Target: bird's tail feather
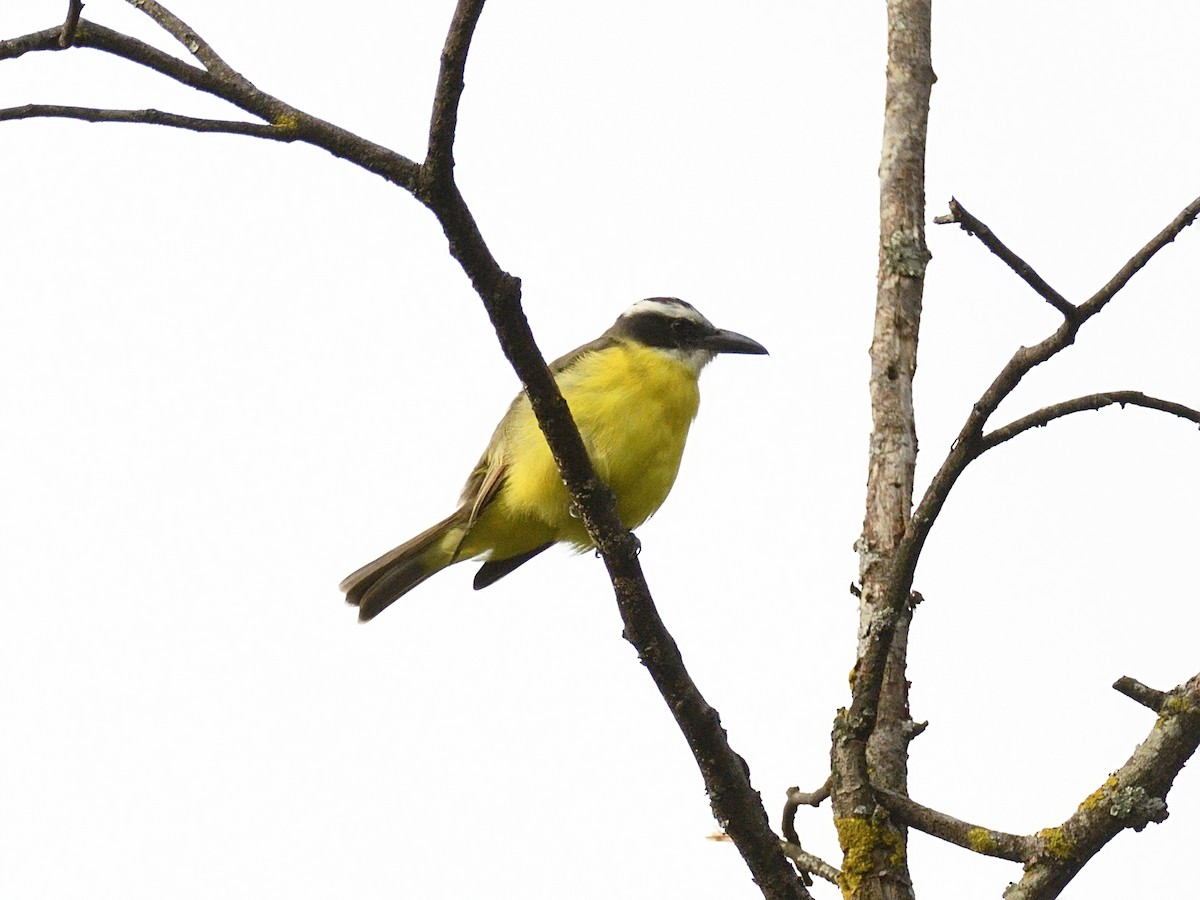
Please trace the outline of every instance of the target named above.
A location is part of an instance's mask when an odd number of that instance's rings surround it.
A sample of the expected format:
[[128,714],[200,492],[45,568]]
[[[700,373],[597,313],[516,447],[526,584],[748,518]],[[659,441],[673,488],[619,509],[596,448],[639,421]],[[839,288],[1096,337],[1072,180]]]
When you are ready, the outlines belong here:
[[365,622],[375,617],[393,602],[434,574],[458,560],[458,551],[465,529],[467,513],[461,508],[444,520],[349,575],[340,585],[348,603],[359,607],[359,620]]

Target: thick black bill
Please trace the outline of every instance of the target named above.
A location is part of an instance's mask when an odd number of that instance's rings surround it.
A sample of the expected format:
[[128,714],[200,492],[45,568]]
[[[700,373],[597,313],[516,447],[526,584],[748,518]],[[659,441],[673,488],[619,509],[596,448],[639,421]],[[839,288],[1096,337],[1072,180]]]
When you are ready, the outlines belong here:
[[702,344],[704,348],[714,353],[759,354],[760,355],[769,353],[766,348],[751,338],[735,332],[719,329],[704,338]]

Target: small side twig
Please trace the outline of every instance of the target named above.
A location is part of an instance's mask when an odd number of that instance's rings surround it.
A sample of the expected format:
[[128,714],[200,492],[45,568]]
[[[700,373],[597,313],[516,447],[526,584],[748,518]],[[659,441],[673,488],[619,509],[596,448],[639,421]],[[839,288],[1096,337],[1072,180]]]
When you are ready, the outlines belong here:
[[1033,268],[1004,244],[987,225],[970,214],[954,197],[949,201],[950,215],[935,217],[934,224],[958,224],[968,233],[974,235],[990,250],[1005,263],[1036,292],[1067,319],[1072,319],[1078,314],[1078,309],[1045,281]]
[[1169,697],[1167,693],[1152,688],[1129,676],[1122,676],[1111,686],[1117,691],[1146,707],[1156,713],[1160,713]]
[[795,816],[800,806],[806,805],[817,807],[831,796],[831,775],[818,789],[810,793],[800,791],[798,787],[790,787],[787,791],[787,797],[783,811],[781,826],[782,832],[787,841],[797,845],[801,843],[795,829]]
[[58,46],[64,49],[73,46],[77,32],[81,15],[84,7],[82,0],[69,0],[68,11],[58,38]]

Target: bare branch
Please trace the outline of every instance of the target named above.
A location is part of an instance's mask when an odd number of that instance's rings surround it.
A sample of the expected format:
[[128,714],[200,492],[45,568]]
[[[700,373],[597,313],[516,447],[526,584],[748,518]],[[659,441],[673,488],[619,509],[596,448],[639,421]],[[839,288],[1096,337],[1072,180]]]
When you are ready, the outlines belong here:
[[834,866],[820,858],[806,851],[797,844],[786,841],[782,843],[784,854],[793,861],[799,870],[804,873],[809,873],[837,885],[842,873]]
[[64,49],[73,46],[84,4],[81,0],[69,0],[69,6],[66,18],[61,28],[58,40],[59,47]]
[[1139,831],[1151,822],[1161,822],[1167,818],[1166,798],[1175,778],[1200,745],[1200,678],[1200,674],[1166,694],[1159,714],[1148,736],[1136,749],[1124,765],[1110,776],[1102,786],[1083,801],[1074,814],[1058,827],[1044,829],[1035,836],[1041,843],[1036,856],[1027,861],[1024,876],[1004,892],[1005,900],[1048,900],[1057,896],[1094,854],[1125,828]]
[[937,838],[981,854],[1017,862],[1024,862],[1032,853],[1033,843],[1030,838],[990,829],[968,823],[922,805],[901,793],[877,788],[876,793],[881,803],[892,815],[905,824]]
[[101,122],[152,124],[178,128],[203,133],[224,133],[249,136],[290,143],[298,139],[295,131],[266,124],[228,120],[218,120],[192,117],[152,109],[132,110],[106,109],[35,104],[29,104],[21,107],[0,109],[0,121],[34,118],[66,118],[96,123]]
[[1156,713],[1162,712],[1165,702],[1169,699],[1169,694],[1149,687],[1139,681],[1128,676],[1122,676],[1111,686],[1117,691],[1146,707]]
[[1114,391],[1088,395],[1061,402],[1041,409],[985,434],[979,441],[982,453],[1031,429],[1044,426],[1054,420],[1076,412],[1098,410],[1114,404],[1136,406],[1168,413],[1200,425],[1200,412],[1184,405],[1148,396],[1140,392],[1130,391]]
[[484,4],[483,0],[459,0],[442,50],[439,73],[432,109],[425,167],[430,177],[435,180],[446,177],[453,167],[453,146],[456,134],[458,111],[465,84],[464,74],[468,50]]
[[[239,75],[225,80],[136,39],[81,18],[74,46],[97,49],[145,67],[187,86],[222,99],[270,124],[272,128],[258,132],[239,130],[235,132],[276,140],[295,140],[319,147],[415,193],[419,166],[404,156],[300,110],[258,89]],[[59,50],[57,27],[0,42],[0,61],[19,57],[29,52]]]
[[967,233],[975,236],[1053,307],[1070,320],[1078,313],[1077,308],[1054,289],[1027,263],[1007,247],[988,226],[969,213],[954,197],[949,202],[950,213],[948,216],[939,216],[934,219],[935,224],[959,224]]

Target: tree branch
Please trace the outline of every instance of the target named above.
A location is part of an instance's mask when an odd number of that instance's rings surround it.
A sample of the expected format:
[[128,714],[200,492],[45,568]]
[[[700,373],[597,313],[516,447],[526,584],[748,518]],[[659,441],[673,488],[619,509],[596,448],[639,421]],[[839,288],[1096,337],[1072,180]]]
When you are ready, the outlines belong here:
[[1077,314],[1077,308],[1054,289],[1027,263],[1008,248],[989,227],[969,213],[954,197],[949,202],[950,214],[934,218],[935,224],[959,224],[967,233],[975,236],[1053,307],[1070,320]]
[[1200,196],[1190,203],[1161,231],[1142,248],[1098,291],[1078,308],[1084,320],[1098,313],[1126,284],[1141,269],[1162,249],[1171,242],[1186,228],[1193,224],[1200,213]]
[[1110,776],[1105,783],[1082,802],[1076,812],[1059,827],[1044,829],[1036,835],[1039,842],[1036,854],[1027,860],[1024,876],[1004,892],[1005,900],[1048,900],[1057,896],[1094,854],[1124,829],[1141,830],[1150,822],[1161,822],[1167,818],[1166,798],[1175,778],[1200,745],[1200,678],[1199,674],[1166,694],[1159,715],[1146,739],[1136,749],[1124,765]]
[[1164,412],[1189,420],[1200,426],[1200,412],[1184,405],[1148,396],[1140,392],[1130,391],[1113,391],[1082,396],[1045,407],[986,434],[979,440],[982,453],[1031,429],[1045,426],[1054,420],[1076,412],[1098,410],[1118,403],[1122,408],[1128,405]]
[[229,120],[218,120],[192,117],[152,109],[132,110],[29,104],[21,107],[0,109],[0,121],[30,118],[64,118],[96,123],[108,122],[119,123],[153,124],[204,133],[224,133],[249,136],[284,142],[292,142],[298,139],[294,131],[276,126],[258,123]]
[[[220,98],[270,124],[273,128],[253,135],[274,140],[295,140],[319,147],[412,192],[417,190],[418,165],[404,156],[293,107],[258,89],[237,73],[224,80],[205,69],[194,66],[141,41],[81,18],[73,46],[100,50],[150,69],[188,87]],[[62,49],[58,44],[59,28],[0,41],[0,61],[18,58],[26,53]],[[4,110],[4,118],[24,118],[13,112],[27,107]],[[249,134],[253,132],[240,130],[234,133]]]
[[902,793],[876,788],[876,794],[882,805],[894,816],[905,824],[932,836],[980,854],[1022,863],[1030,856],[1032,844],[1029,838],[990,829],[968,823],[922,805]]

